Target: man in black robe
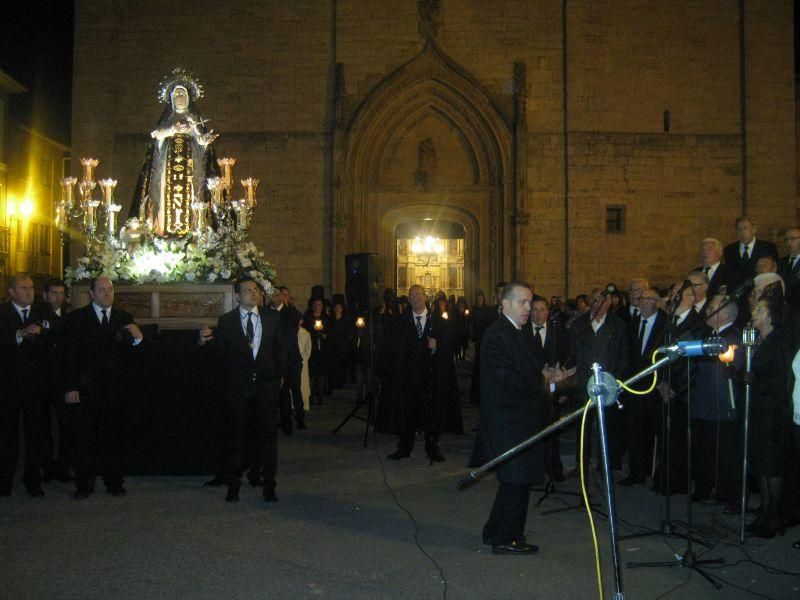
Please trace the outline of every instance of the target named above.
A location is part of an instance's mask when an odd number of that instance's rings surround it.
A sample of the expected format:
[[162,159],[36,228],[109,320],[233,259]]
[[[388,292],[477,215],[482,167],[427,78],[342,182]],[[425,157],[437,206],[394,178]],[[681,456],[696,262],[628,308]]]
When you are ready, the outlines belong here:
[[[484,460],[490,460],[530,437],[543,428],[546,420],[541,369],[543,365],[542,358],[533,351],[522,330],[530,317],[532,292],[526,284],[516,282],[506,285],[502,298],[502,315],[487,329],[482,342],[481,409],[480,424],[475,455]],[[530,486],[541,482],[544,474],[544,447],[537,445],[515,456],[497,468],[498,489],[490,516],[483,529],[483,542],[492,546],[492,553],[531,555],[538,551],[537,547],[526,542],[525,531]]]

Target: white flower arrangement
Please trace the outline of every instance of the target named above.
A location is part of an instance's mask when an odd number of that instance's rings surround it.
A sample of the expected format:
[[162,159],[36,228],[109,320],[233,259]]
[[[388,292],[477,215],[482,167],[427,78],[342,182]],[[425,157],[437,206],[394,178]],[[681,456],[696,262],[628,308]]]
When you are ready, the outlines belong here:
[[255,244],[247,239],[246,233],[225,227],[215,231],[209,228],[206,232],[178,240],[162,239],[145,236],[140,243],[126,243],[116,238],[97,241],[89,246],[86,254],[77,260],[76,266],[65,268],[65,281],[69,287],[80,281],[104,276],[116,281],[133,284],[180,282],[206,282],[231,281],[246,276],[252,277],[264,290],[268,297],[274,293],[273,285],[276,275],[275,267],[266,260]]

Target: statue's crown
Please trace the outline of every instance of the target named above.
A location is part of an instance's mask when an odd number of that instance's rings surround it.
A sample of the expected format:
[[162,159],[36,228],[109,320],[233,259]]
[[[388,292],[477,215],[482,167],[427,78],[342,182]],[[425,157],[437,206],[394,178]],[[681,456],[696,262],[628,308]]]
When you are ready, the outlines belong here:
[[175,87],[180,85],[186,88],[192,101],[195,101],[203,96],[204,91],[202,86],[199,82],[193,75],[182,68],[176,66],[171,73],[160,80],[158,90],[158,98],[161,103],[168,103],[172,92]]

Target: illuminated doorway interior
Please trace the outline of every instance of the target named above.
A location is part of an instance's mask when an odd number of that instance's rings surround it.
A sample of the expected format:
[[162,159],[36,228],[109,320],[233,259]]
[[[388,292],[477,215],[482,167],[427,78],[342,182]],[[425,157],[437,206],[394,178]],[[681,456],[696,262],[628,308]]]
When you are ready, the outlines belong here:
[[429,220],[425,220],[403,223],[396,228],[396,279],[398,295],[404,295],[410,286],[417,284],[422,285],[428,298],[432,299],[438,291],[443,291],[448,297],[452,295],[457,298],[465,296],[464,274],[465,270],[465,231],[462,225],[450,222]]

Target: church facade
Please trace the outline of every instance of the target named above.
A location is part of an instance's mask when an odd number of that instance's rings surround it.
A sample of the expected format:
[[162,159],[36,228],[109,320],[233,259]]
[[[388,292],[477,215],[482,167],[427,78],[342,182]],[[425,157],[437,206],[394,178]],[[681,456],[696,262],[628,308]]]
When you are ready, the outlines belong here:
[[[655,284],[669,284],[698,263],[699,242],[707,236],[732,241],[735,217],[747,212],[759,225],[759,236],[779,242],[784,228],[798,221],[792,2],[711,1],[423,0],[244,0],[237,2],[76,1],[72,138],[73,157],[99,158],[98,176],[117,178],[117,201],[129,204],[159,107],[155,98],[158,79],[177,65],[193,72],[206,87],[201,111],[219,137],[214,143],[217,155],[236,157],[235,179],[260,179],[251,235],[277,267],[280,278],[302,302],[313,285],[322,283],[328,293],[344,291],[346,254],[362,252],[380,254],[386,286],[404,288],[414,282],[471,296],[500,280],[519,279],[531,282],[538,293],[575,295],[611,281],[623,284],[634,274],[648,275]],[[428,238],[440,245],[418,244]]]

